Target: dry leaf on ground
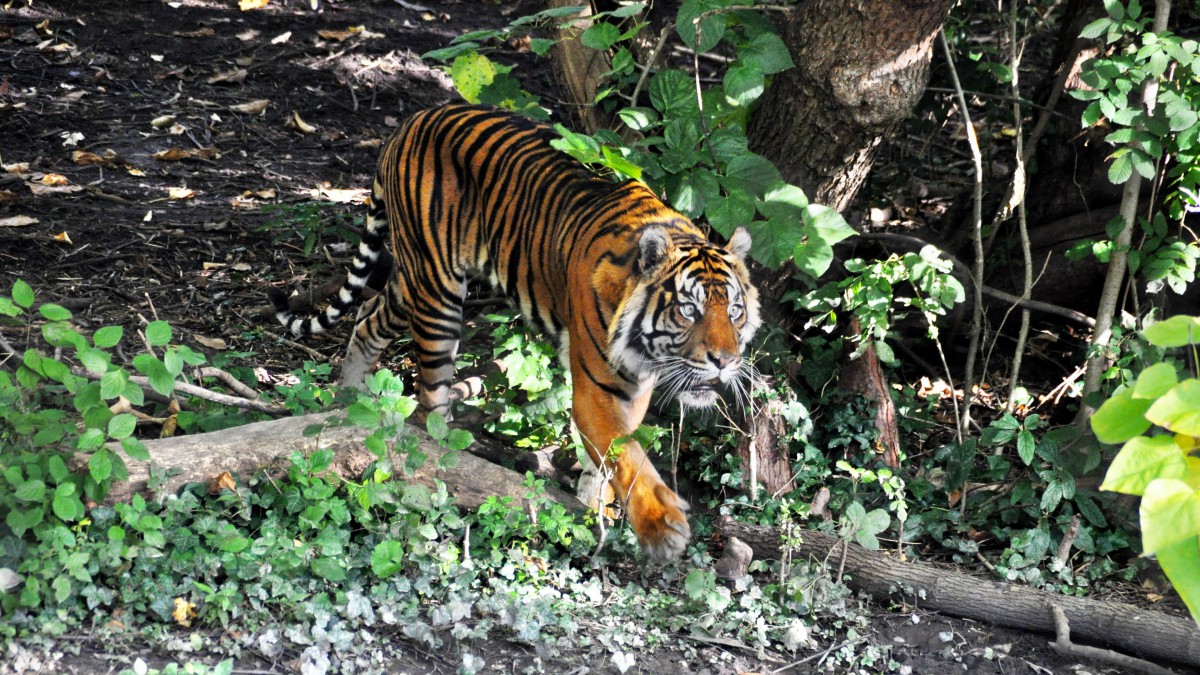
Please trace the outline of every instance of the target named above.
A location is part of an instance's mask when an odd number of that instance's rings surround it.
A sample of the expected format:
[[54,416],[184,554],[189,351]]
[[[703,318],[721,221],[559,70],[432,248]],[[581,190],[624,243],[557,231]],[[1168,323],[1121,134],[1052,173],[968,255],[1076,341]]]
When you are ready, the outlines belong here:
[[249,114],[259,114],[266,110],[270,103],[268,99],[261,99],[241,104],[230,106],[230,110],[234,112]]
[[20,227],[35,224],[39,222],[36,218],[22,215],[17,215],[4,218],[0,218],[0,227]]

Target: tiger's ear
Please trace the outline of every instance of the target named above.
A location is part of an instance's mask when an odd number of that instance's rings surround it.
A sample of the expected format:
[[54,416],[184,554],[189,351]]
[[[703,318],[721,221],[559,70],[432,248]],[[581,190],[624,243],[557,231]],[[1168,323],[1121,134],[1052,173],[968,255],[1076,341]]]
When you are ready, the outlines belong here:
[[744,226],[739,226],[730,237],[726,247],[727,250],[740,260],[744,260],[751,249],[752,241],[749,231]]
[[644,228],[640,234],[638,242],[639,252],[638,269],[641,274],[647,274],[659,266],[667,257],[672,247],[672,243],[664,228],[656,226]]

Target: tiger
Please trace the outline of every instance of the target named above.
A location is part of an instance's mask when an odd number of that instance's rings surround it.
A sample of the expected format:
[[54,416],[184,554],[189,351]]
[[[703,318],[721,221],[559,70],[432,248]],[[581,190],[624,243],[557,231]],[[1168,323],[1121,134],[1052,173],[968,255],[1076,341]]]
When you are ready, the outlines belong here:
[[712,244],[694,223],[662,202],[645,184],[634,180],[618,183],[605,179],[550,144],[558,135],[548,126],[499,108],[455,103],[409,116],[382,146],[366,214],[365,228],[344,284],[323,311],[307,317],[294,316],[281,289],[268,291],[279,322],[300,338],[327,330],[357,305],[389,237],[394,268],[382,292],[363,304],[341,365],[341,385],[361,387],[389,343],[409,330],[415,354],[418,402],[425,412],[448,414],[468,278],[483,277],[515,303],[524,318],[553,340],[572,384],[572,419],[596,471],[607,477],[646,556],[657,563],[680,558],[691,536],[685,501],[664,482],[641,446],[628,438],[642,423],[657,382],[686,407],[705,408],[718,401],[718,384],[744,393],[750,365],[742,355],[760,325],[758,296],[745,266],[752,239],[745,227],[736,228],[725,245]]

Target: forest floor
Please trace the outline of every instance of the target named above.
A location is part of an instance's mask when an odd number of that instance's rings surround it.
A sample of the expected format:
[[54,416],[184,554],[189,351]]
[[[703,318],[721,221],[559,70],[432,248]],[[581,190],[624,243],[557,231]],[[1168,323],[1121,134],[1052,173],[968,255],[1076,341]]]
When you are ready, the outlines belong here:
[[[296,219],[313,202],[336,202],[349,223],[366,194],[380,142],[407,112],[453,99],[448,77],[417,58],[469,30],[497,27],[540,8],[535,1],[414,3],[382,1],[325,2],[314,12],[306,0],[273,0],[265,10],[238,12],[233,3],[208,0],[96,2],[75,0],[12,6],[0,13],[0,226],[0,290],[23,278],[38,292],[38,299],[67,306],[83,330],[166,319],[191,348],[245,353],[254,366],[284,373],[304,357],[288,346],[261,336],[267,286],[322,282],[337,272],[346,256],[336,233],[325,232],[315,248],[329,263],[321,269],[304,258],[299,235],[268,226],[283,215]],[[1061,656],[1047,647],[1050,638],[909,609],[902,613],[873,609],[871,643],[889,648],[893,658],[911,673],[1097,673],[1118,671]],[[680,637],[679,647],[639,654],[636,669],[645,672],[806,672],[818,666],[818,659],[787,669],[806,655],[767,654]],[[492,666],[511,672],[617,672],[593,647],[539,655],[529,646],[495,636],[475,649]],[[157,665],[175,658],[150,646],[113,652],[106,641],[77,635],[81,652],[43,663],[43,672],[107,672],[126,667],[135,656]],[[458,664],[396,636],[394,672],[456,672]],[[548,66],[526,53],[501,45],[501,60],[520,63],[523,84],[556,107]],[[285,663],[238,662],[238,671],[285,672]],[[30,337],[6,328],[2,336],[20,352]],[[338,353],[341,336],[313,343],[326,354]]]

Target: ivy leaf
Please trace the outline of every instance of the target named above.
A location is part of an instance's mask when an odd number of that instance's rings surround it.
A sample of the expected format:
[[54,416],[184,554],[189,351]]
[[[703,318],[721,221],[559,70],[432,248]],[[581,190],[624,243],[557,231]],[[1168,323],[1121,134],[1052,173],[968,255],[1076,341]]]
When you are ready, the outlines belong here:
[[397,540],[386,540],[376,545],[371,554],[371,564],[373,573],[379,578],[389,578],[403,569],[405,559],[403,545]]
[[322,556],[312,560],[310,567],[314,574],[328,581],[334,582],[338,582],[346,580],[347,574],[342,560],[337,557],[330,557]]

